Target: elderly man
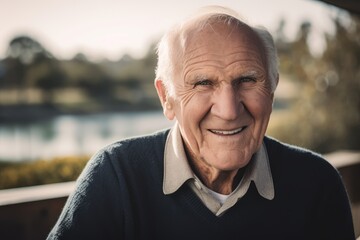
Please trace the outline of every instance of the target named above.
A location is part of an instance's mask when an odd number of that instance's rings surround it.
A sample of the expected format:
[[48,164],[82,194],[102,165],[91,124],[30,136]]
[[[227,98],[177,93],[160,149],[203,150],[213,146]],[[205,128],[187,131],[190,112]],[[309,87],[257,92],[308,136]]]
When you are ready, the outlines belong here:
[[166,117],[171,120],[176,119],[174,128],[151,135],[124,140],[106,147],[91,159],[78,181],[76,190],[70,197],[56,225],[50,234],[48,239],[231,239],[343,239],[355,239],[347,195],[338,172],[318,155],[306,150],[283,144],[268,137],[264,137],[272,109],[274,93],[278,80],[276,52],[272,38],[266,30],[252,27],[243,22],[229,9],[215,8],[208,11],[199,13],[166,33],[159,44],[158,52],[159,56],[155,84]]

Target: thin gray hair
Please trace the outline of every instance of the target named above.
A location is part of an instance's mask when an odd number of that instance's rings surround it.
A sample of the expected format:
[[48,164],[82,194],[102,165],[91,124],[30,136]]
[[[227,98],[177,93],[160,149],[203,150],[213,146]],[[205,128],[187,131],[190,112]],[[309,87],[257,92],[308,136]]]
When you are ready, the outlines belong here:
[[176,74],[181,71],[182,65],[181,61],[185,50],[185,43],[188,33],[193,30],[198,30],[200,31],[210,24],[215,23],[222,23],[228,25],[234,24],[239,25],[246,25],[251,28],[262,44],[266,61],[269,86],[272,94],[277,87],[278,75],[278,60],[276,48],[272,36],[264,27],[252,26],[248,24],[234,11],[228,8],[216,6],[210,6],[202,9],[196,14],[183,22],[175,26],[163,35],[157,46],[157,53],[158,57],[157,66],[155,71],[156,75],[155,80],[162,80],[168,95],[173,96],[175,95],[174,82]]

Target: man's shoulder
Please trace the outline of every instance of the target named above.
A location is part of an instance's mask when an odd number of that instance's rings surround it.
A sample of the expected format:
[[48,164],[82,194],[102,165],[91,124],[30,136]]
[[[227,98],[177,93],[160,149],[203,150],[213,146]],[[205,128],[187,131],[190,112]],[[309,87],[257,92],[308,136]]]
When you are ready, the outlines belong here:
[[268,152],[271,152],[276,155],[280,157],[286,156],[287,157],[291,156],[292,157],[313,158],[322,159],[322,157],[320,154],[308,149],[294,145],[280,141],[277,139],[267,136],[264,138],[264,142]]
[[112,159],[118,161],[136,161],[137,159],[141,159],[145,157],[149,158],[157,156],[162,156],[163,154],[164,148],[168,133],[169,133],[169,129],[166,129],[150,134],[132,137],[121,140],[108,145],[96,153],[97,156],[101,155],[108,159]]
[[93,174],[99,172],[107,171],[110,169],[117,171],[121,170],[138,169],[142,169],[147,167],[151,167],[151,163],[155,162],[160,162],[163,158],[164,147],[169,130],[167,129],[150,134],[128,138],[115,142],[106,146],[95,153],[87,164],[86,172]]
[[293,145],[285,143],[273,138],[269,137],[265,137],[264,140],[267,151],[269,158],[270,164],[274,167],[279,167],[299,172],[304,171],[303,173],[308,172],[328,174],[333,175],[337,175],[338,173],[336,169],[320,154],[308,149]]
[[134,151],[138,152],[141,151],[145,151],[148,149],[156,148],[165,144],[167,136],[170,130],[171,129],[164,129],[166,130],[161,130],[154,133],[126,138],[113,143],[107,146],[100,151],[105,152],[108,154],[112,154],[118,152],[127,151],[125,152]]
[[268,155],[273,179],[279,194],[283,190],[284,193],[296,188],[300,195],[306,192],[310,197],[319,191],[326,192],[330,192],[334,190],[333,188],[340,189],[342,185],[341,177],[339,171],[333,166],[323,157],[319,154],[313,151],[289,144],[284,143],[272,138],[266,137],[264,140]]

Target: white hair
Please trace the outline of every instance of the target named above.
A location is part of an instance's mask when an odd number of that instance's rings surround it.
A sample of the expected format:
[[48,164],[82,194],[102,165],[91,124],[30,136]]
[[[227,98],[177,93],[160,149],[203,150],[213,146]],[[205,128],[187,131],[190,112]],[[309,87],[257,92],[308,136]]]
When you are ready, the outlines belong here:
[[180,24],[175,26],[163,35],[157,47],[158,60],[156,70],[155,69],[156,76],[155,80],[162,80],[163,83],[169,96],[175,96],[174,83],[174,79],[178,73],[182,70],[182,61],[185,48],[185,42],[190,32],[194,30],[202,30],[210,23],[221,23],[229,25],[235,24],[239,26],[241,25],[245,25],[251,28],[262,44],[266,61],[269,86],[272,93],[275,91],[278,79],[278,62],[276,48],[272,36],[265,28],[252,26],[248,24],[234,11],[227,8],[216,6],[210,6],[200,10],[197,14]]

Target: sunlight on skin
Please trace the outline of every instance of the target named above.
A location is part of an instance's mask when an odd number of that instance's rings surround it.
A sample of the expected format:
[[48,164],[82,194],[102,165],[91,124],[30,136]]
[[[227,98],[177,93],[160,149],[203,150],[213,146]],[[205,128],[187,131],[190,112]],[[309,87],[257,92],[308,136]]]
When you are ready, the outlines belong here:
[[248,26],[241,26],[237,29],[214,23],[211,27],[207,27],[198,34],[189,34],[186,40],[182,71],[175,80],[175,97],[166,96],[166,92],[159,80],[156,85],[162,100],[164,108],[164,112],[168,119],[176,119],[179,123],[180,129],[190,160],[195,172],[209,188],[223,194],[229,194],[233,189],[233,182],[239,169],[247,165],[253,155],[259,148],[263,139],[272,109],[273,96],[270,91],[267,79],[265,60],[261,53],[259,40]]

